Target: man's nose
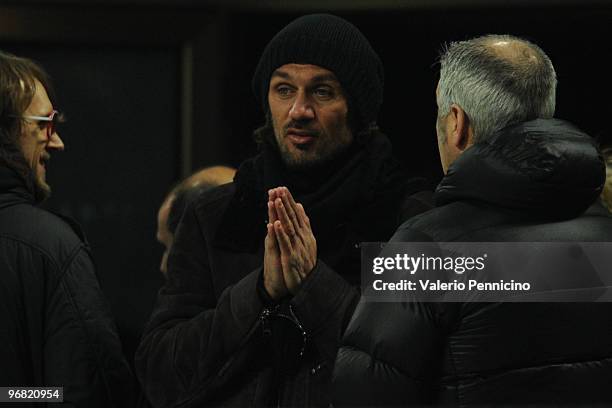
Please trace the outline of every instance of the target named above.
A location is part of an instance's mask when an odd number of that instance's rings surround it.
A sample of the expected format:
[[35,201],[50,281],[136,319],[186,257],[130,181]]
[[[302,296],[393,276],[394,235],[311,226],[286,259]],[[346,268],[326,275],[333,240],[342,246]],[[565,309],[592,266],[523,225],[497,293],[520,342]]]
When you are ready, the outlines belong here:
[[290,110],[289,115],[292,120],[307,120],[314,119],[315,115],[314,109],[310,100],[304,92],[298,92],[294,100]]
[[47,148],[63,151],[65,146],[62,140],[57,132],[54,132],[51,136],[47,145]]

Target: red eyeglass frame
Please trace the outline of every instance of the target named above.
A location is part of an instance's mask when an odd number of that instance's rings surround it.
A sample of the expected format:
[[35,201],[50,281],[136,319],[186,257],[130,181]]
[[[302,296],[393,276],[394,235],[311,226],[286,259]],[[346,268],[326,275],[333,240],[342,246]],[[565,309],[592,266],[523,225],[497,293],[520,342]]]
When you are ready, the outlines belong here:
[[47,143],[49,142],[52,136],[56,132],[57,126],[61,118],[61,114],[58,110],[54,110],[47,116],[38,116],[26,115],[20,116],[21,119],[32,120],[42,122],[47,122],[45,126],[46,128],[47,139]]

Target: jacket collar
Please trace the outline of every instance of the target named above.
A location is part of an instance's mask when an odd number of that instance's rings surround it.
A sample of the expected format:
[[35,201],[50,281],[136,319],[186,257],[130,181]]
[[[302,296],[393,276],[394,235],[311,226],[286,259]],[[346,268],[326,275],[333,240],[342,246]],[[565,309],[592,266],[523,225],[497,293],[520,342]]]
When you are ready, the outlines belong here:
[[[354,146],[342,159],[332,163],[331,169],[300,175],[310,179],[305,183],[297,177],[289,177],[289,173],[282,163],[278,152],[268,146],[256,157],[248,160],[241,165],[235,177],[236,192],[230,202],[222,220],[215,239],[217,245],[228,248],[255,251],[259,249],[266,233],[268,188],[283,186],[289,187],[297,201],[303,203],[321,247],[325,246],[324,238],[332,240],[337,238],[337,234],[330,232],[339,230],[347,224],[357,221],[368,224],[364,217],[370,215],[367,210],[385,202],[387,196],[402,197],[408,185],[405,171],[392,156],[391,144],[387,137],[378,131],[365,140],[362,145]],[[399,203],[402,198],[398,198],[392,203]]]
[[24,181],[20,175],[14,170],[4,165],[0,165],[0,209],[2,209],[14,205],[25,203],[34,204],[35,202],[33,194],[27,189]]
[[436,190],[435,199],[437,205],[444,205],[457,200],[476,200],[503,207],[539,214],[568,217],[579,215],[596,200],[605,182],[605,165],[592,138],[568,123],[557,119],[538,119],[504,129],[465,151],[451,166]]

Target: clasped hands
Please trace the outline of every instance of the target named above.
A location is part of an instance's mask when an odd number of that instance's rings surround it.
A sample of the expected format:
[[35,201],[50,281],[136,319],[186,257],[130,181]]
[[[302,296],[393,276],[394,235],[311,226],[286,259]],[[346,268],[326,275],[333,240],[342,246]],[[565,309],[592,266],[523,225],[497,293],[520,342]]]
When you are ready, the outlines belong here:
[[268,203],[268,216],[267,233],[264,245],[264,286],[266,291],[272,298],[277,300],[289,294],[295,294],[316,264],[317,258],[317,252],[316,241],[312,231],[309,219],[302,205],[295,202],[287,187],[278,187],[268,191],[269,198]]

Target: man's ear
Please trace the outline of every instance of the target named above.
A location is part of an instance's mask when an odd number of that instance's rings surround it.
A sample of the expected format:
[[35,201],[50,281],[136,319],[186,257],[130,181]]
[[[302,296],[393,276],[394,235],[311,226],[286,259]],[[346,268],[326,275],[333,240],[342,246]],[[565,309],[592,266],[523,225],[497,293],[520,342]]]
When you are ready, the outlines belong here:
[[451,127],[447,133],[447,141],[451,148],[458,153],[461,153],[472,144],[473,136],[469,118],[463,109],[458,105],[452,103],[450,110],[449,116]]

